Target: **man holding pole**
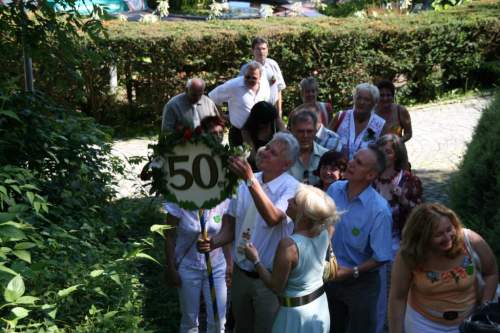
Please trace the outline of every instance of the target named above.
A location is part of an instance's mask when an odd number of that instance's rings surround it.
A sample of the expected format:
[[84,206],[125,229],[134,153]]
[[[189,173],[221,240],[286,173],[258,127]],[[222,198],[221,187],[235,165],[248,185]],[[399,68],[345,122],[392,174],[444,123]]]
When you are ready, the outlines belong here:
[[255,270],[256,262],[251,262],[246,259],[242,247],[251,241],[260,253],[260,262],[268,269],[272,268],[275,252],[278,244],[281,239],[290,235],[293,230],[293,223],[285,214],[288,204],[288,199],[294,197],[299,182],[286,172],[296,161],[299,149],[298,142],[291,134],[279,132],[273,138],[258,154],[257,166],[262,172],[254,174],[251,167],[244,159],[234,158],[230,160],[229,167],[232,171],[244,180],[238,188],[236,197],[232,199],[228,209],[224,216],[221,231],[215,236],[208,240],[199,239],[197,248],[202,252],[212,251],[224,245],[232,242],[232,257],[234,264],[231,298],[236,325],[235,331],[239,333],[263,333],[270,332],[279,306],[278,300],[275,294],[263,284]]
[[[196,242],[201,233],[204,237],[216,235],[221,229],[222,216],[228,207],[230,200],[226,199],[212,209],[190,210],[180,208],[178,204],[167,202],[164,207],[167,213],[166,224],[174,228],[165,230],[166,275],[169,285],[178,289],[181,314],[180,327],[179,332],[183,333],[192,332],[198,332],[199,320],[200,293],[202,294],[206,304],[207,322],[207,333],[224,333],[227,291],[226,281],[227,265],[231,266],[230,261],[226,265],[226,260],[231,258],[226,248],[213,251],[210,255],[199,253],[196,248]],[[218,138],[222,138],[224,131],[224,121],[218,116],[209,116],[201,120],[201,126],[204,131],[212,134]]]

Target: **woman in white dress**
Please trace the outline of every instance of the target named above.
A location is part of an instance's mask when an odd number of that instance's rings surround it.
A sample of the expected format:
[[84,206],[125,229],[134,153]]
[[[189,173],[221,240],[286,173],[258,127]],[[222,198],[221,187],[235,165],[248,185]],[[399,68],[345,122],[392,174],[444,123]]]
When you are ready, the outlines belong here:
[[289,200],[287,213],[295,222],[294,234],[281,240],[278,247],[273,265],[272,274],[260,262],[258,252],[250,242],[245,247],[245,253],[248,259],[254,262],[257,271],[264,284],[278,295],[281,306],[273,326],[273,332],[330,332],[330,322],[328,304],[323,288],[323,273],[326,253],[334,230],[333,224],[338,220],[335,204],[331,198],[319,189],[308,185],[300,185],[295,197]]

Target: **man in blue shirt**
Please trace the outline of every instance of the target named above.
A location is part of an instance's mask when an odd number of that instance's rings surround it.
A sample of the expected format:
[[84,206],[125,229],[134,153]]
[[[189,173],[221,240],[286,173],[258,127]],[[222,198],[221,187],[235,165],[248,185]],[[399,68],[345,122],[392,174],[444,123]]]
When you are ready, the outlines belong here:
[[391,240],[392,218],[387,201],[373,189],[371,184],[380,172],[384,171],[386,162],[384,153],[380,149],[371,146],[357,152],[349,163],[344,176],[346,180],[333,183],[326,192],[334,199],[341,216],[341,221],[336,225],[332,243],[333,249],[339,264],[339,268],[335,281],[328,283],[326,287],[330,310],[332,331],[336,333],[344,332],[353,333],[372,333],[376,331],[377,321],[377,302],[380,289],[380,281],[378,270],[383,263],[391,260]]

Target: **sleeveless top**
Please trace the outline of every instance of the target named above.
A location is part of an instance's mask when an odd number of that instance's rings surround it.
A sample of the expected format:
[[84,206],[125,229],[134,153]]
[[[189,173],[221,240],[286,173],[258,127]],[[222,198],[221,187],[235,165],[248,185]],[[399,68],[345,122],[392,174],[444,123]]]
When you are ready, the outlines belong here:
[[[422,269],[417,269],[412,272],[412,281],[409,292],[408,303],[418,312],[426,318],[432,321],[447,325],[456,325],[463,321],[466,316],[475,308],[477,294],[475,281],[477,272],[468,252],[464,249],[465,256],[461,265],[445,271],[426,271]],[[458,317],[453,320],[447,320],[438,316],[432,312],[443,313],[448,311],[458,311]]]
[[374,143],[380,136],[386,121],[381,117],[372,112],[366,127],[356,136],[355,131],[354,108],[343,112],[346,112],[341,124],[338,126],[337,133],[339,136],[342,143],[342,152],[347,156],[349,160],[353,158],[354,154],[359,150],[367,147],[370,143]]
[[325,228],[318,236],[311,238],[298,234],[292,234],[290,237],[296,244],[298,252],[298,262],[296,266],[290,273],[285,290],[283,293],[285,297],[297,297],[307,295],[311,293],[323,285],[323,274],[325,257],[329,242],[328,232]]
[[394,113],[392,109],[391,112],[391,119],[390,126],[388,126],[388,133],[386,134],[394,134],[400,137],[404,136],[403,135],[403,129],[401,121],[401,112],[402,106],[395,104],[394,104],[396,108],[396,112]]

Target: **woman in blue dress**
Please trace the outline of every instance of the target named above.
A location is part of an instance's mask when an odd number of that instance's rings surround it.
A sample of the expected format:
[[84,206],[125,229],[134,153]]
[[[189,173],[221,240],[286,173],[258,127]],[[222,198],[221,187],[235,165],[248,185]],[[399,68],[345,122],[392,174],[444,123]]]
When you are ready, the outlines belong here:
[[330,322],[328,304],[323,288],[323,273],[326,254],[330,240],[334,230],[333,226],[338,218],[335,205],[331,198],[319,189],[308,185],[301,185],[294,198],[290,199],[286,213],[295,221],[294,233],[289,237],[282,239],[279,244],[274,261],[272,273],[267,270],[259,261],[259,254],[253,245],[249,242],[245,247],[245,253],[248,259],[253,262],[260,277],[266,286],[275,292],[278,296],[281,306],[273,325],[273,332],[285,332],[289,333],[298,332],[330,332]]

